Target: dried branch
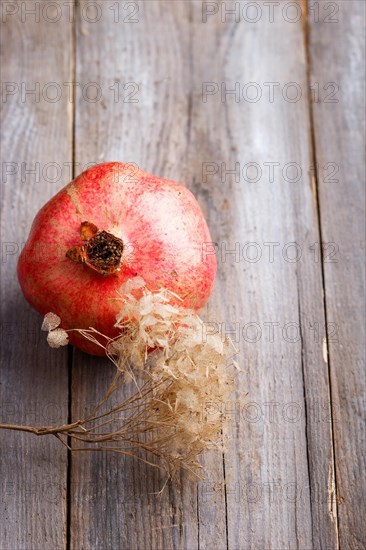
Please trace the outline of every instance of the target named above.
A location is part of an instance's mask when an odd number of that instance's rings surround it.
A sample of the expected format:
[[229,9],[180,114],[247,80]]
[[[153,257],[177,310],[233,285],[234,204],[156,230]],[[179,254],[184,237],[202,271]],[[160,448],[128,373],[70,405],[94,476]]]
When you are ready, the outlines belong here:
[[[203,323],[195,313],[172,305],[170,293],[164,289],[154,294],[146,290],[143,280],[128,282],[124,291],[123,305],[116,324],[122,331],[118,337],[111,340],[92,329],[79,331],[83,336],[100,345],[100,336],[104,337],[106,354],[116,366],[116,374],[104,397],[86,418],[60,426],[26,426],[10,424],[0,424],[0,429],[16,430],[41,435],[54,435],[72,451],[111,451],[134,457],[155,467],[162,468],[171,478],[181,467],[196,476],[201,477],[198,457],[202,451],[212,448],[223,449],[223,407],[232,389],[232,378],[227,367],[230,342],[217,334],[203,339]],[[67,332],[58,327],[61,321],[55,314],[47,314],[42,328],[49,331],[48,341],[54,348],[67,343]],[[131,396],[114,406],[111,400],[122,386],[130,391]],[[217,404],[215,414],[209,413],[208,406]],[[72,447],[68,445],[69,437],[73,442]]]

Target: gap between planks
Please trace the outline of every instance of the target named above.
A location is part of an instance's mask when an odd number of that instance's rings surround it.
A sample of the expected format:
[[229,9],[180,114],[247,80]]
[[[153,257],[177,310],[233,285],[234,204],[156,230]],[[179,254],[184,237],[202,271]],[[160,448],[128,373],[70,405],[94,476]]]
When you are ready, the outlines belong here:
[[[68,444],[67,455],[67,474],[66,497],[66,531],[65,550],[71,550],[71,508],[72,504],[71,493],[72,472],[71,468],[72,462],[72,453],[71,448],[72,442],[69,436],[66,444]],[[77,0],[73,0],[72,8],[73,10],[72,26],[71,63],[71,70],[73,82],[76,82],[77,28],[77,20],[79,12]],[[75,179],[75,155],[76,133],[76,86],[73,86],[73,94],[71,106],[71,134],[70,138],[71,142],[72,168],[72,179]],[[69,343],[68,348],[68,423],[72,423],[72,376],[73,358],[74,354],[73,349]]]
[[[310,48],[310,30],[308,0],[301,0],[303,7],[304,19],[303,26],[304,46],[306,58],[306,73],[308,92],[308,102],[310,133],[309,140],[310,144],[311,164],[314,168],[314,172],[310,175],[317,213],[318,230],[320,243],[320,254],[321,276],[323,295],[323,306],[325,325],[325,357],[328,373],[328,392],[330,408],[331,445],[332,449],[332,461],[330,471],[332,479],[328,481],[329,507],[328,511],[332,519],[336,526],[337,546],[337,550],[340,549],[337,495],[337,490],[334,427],[334,416],[331,387],[331,368],[329,352],[329,342],[328,323],[325,282],[322,228],[322,223],[319,193],[319,180],[316,145],[314,118],[314,111],[310,91],[312,62]],[[304,382],[304,398],[306,426],[306,439],[308,443],[307,407],[306,400],[306,387]],[[308,456],[308,468],[310,469],[309,453]],[[301,319],[299,316],[300,329],[301,331]]]

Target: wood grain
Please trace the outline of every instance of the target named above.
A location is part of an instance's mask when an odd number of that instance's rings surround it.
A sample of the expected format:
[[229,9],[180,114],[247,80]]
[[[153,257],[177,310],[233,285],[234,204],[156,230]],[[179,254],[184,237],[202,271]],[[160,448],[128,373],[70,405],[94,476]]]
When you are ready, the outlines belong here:
[[[234,4],[240,20],[225,12],[225,3],[211,3],[214,13],[204,18],[204,5],[198,1],[100,2],[76,2],[75,30],[66,15],[68,8],[59,0],[63,10],[58,22],[19,13],[7,17],[2,35],[1,78],[9,93],[1,103],[2,135],[2,245],[0,406],[2,423],[59,424],[67,419],[69,398],[73,421],[85,415],[104,395],[115,369],[107,360],[73,352],[72,375],[68,380],[67,350],[49,350],[39,331],[41,320],[24,302],[15,276],[16,260],[38,208],[75,174],[92,164],[120,160],[187,185],[195,194],[208,221],[218,260],[218,274],[214,293],[202,316],[213,328],[230,334],[240,351],[234,394],[228,402],[201,405],[223,409],[228,417],[226,453],[210,452],[201,457],[206,480],[193,482],[183,473],[158,496],[166,478],[157,470],[129,457],[105,453],[75,453],[69,459],[60,443],[26,434],[1,432],[0,490],[0,547],[7,550],[31,548],[79,550],[202,549],[258,550],[363,548],[364,450],[364,302],[364,188],[362,107],[364,102],[363,31],[366,10],[362,1],[334,2],[337,12],[331,16],[324,3],[298,2],[304,17],[293,23],[294,11],[276,11],[272,23],[263,4],[261,17],[254,24],[244,20],[255,16],[244,1]],[[44,84],[52,82],[61,85],[62,97],[53,103]],[[39,101],[25,91],[40,82]],[[57,163],[61,169],[53,181],[48,163]],[[73,100],[65,83],[75,81]],[[39,162],[39,175],[23,172],[34,167]]]
[[[140,4],[139,23],[114,23],[114,13],[107,8],[113,3],[105,2],[102,19],[96,25],[89,24],[79,13],[77,39],[77,79],[82,83],[94,81],[98,83],[103,93],[103,100],[94,104],[79,100],[76,111],[75,160],[83,167],[90,162],[121,160],[135,164],[156,173],[183,179],[185,167],[188,100],[186,89],[187,67],[179,65],[175,70],[176,59],[185,59],[184,43],[189,39],[184,35],[188,24],[187,6],[180,2],[175,4],[156,2]],[[156,495],[165,482],[165,477],[142,464],[113,455],[102,454],[94,455],[72,457],[71,548],[185,548],[196,548],[198,535],[196,487],[186,484],[182,478],[180,486],[169,486],[160,497]],[[94,402],[102,396],[113,373],[113,368],[104,362],[76,354],[73,369],[73,402],[84,403],[90,398]],[[209,525],[200,532],[212,543],[218,530],[225,538],[225,509],[220,505],[216,520],[218,524],[210,537]],[[98,484],[97,496],[93,498],[92,487],[83,485],[83,480],[104,480]],[[109,88],[118,82],[119,98]],[[138,91],[130,100],[137,99],[138,103],[130,102],[128,95],[138,87]],[[108,40],[96,40],[96,36],[108,36]],[[172,51],[168,55],[167,44]]]
[[[192,125],[196,130],[196,138],[192,145],[192,159],[196,158],[196,150],[205,144],[201,159],[225,164],[232,169],[238,161],[242,170],[247,162],[256,162],[263,170],[262,178],[256,183],[242,177],[236,181],[234,176],[209,180],[206,186],[199,179],[195,189],[199,196],[204,195],[209,205],[207,212],[214,240],[233,250],[235,243],[256,243],[263,256],[257,261],[239,261],[223,253],[219,279],[219,297],[211,305],[220,321],[239,322],[241,328],[253,322],[262,329],[262,337],[255,343],[249,341],[254,331],[240,341],[243,372],[238,378],[239,420],[234,427],[231,446],[225,458],[229,548],[302,548],[335,547],[336,533],[333,516],[324,505],[329,497],[328,480],[332,472],[332,447],[327,366],[322,354],[321,339],[315,337],[312,329],[317,323],[324,334],[321,272],[320,265],[314,261],[310,248],[318,239],[316,200],[311,178],[312,157],[308,108],[305,43],[301,24],[290,24],[282,19],[270,23],[264,19],[250,29],[240,24],[216,28],[210,23],[196,34],[197,89],[200,81],[225,83],[233,90],[235,82],[261,84],[260,91],[265,92],[264,82],[278,82],[280,87],[272,102],[265,96],[259,101],[235,103],[232,96],[223,104],[219,95],[214,103],[201,105],[193,111]],[[288,82],[295,82],[303,95],[298,102],[284,101],[280,91]],[[282,175],[284,167],[292,161],[302,168],[302,178],[290,184]],[[297,262],[286,261],[285,247],[295,241],[301,249],[301,259]],[[279,171],[272,183],[264,170],[267,162],[279,163]],[[295,343],[283,329],[291,324],[299,328],[300,337]],[[277,252],[271,262],[265,243],[277,243]],[[216,49],[209,38],[216,32],[220,34],[220,48]],[[277,323],[271,342],[267,323]],[[319,421],[316,403],[324,405],[323,418]]]
[[365,232],[365,122],[364,115],[365,93],[364,41],[365,5],[361,1],[337,2],[338,10],[333,24],[311,22],[309,41],[312,82],[319,82],[320,96],[313,104],[314,127],[317,163],[319,167],[333,162],[338,172],[331,178],[318,177],[322,241],[324,245],[323,263],[325,286],[325,299],[328,325],[332,330],[332,336],[328,335],[329,345],[329,361],[335,446],[337,496],[338,503],[339,539],[341,548],[360,549],[366,546],[364,526],[366,522],[365,511],[365,350],[364,346],[365,324],[365,242],[364,238]]
[[[93,543],[96,547],[163,548],[265,548],[308,547],[335,543],[336,534],[333,516],[321,504],[327,496],[333,461],[330,419],[318,423],[316,415],[306,414],[306,403],[325,401],[325,413],[329,412],[328,369],[322,353],[322,340],[315,340],[311,328],[315,323],[324,328],[321,266],[313,260],[309,247],[319,240],[316,199],[310,176],[311,146],[308,106],[306,60],[303,27],[280,20],[275,25],[264,21],[252,28],[215,18],[203,24],[200,3],[140,3],[139,24],[119,26],[114,25],[110,13],[93,26],[80,19],[77,40],[77,78],[98,82],[106,96],[100,104],[81,102],[77,105],[76,132],[76,158],[81,166],[93,161],[120,160],[133,162],[152,172],[186,183],[196,194],[209,221],[214,241],[219,245],[219,273],[215,293],[204,316],[213,323],[241,324],[254,323],[264,332],[261,340],[254,344],[240,336],[242,374],[237,376],[237,393],[231,402],[221,406],[240,408],[231,427],[229,448],[224,458],[217,454],[204,457],[207,479],[193,488],[183,477],[181,487],[170,487],[159,500],[148,494],[156,490],[156,476],[141,465],[101,455],[72,458],[72,482],[77,488],[84,478],[104,478],[105,489],[96,500],[77,490],[73,494],[71,521],[72,548],[86,548]],[[278,97],[273,105],[269,100],[236,103],[232,95],[221,101],[219,93],[202,100],[202,85],[207,82],[232,89],[235,83],[257,82],[265,92],[264,82],[280,82],[282,86],[295,79],[304,95],[297,104]],[[204,163],[231,168],[239,161],[241,171],[247,162],[255,162],[265,169],[264,163],[296,163],[302,168],[302,180],[292,184],[277,175],[272,184],[263,177],[257,184],[229,176],[203,176]],[[106,385],[107,370],[101,373],[100,360],[87,361],[77,354],[73,380],[73,400],[80,401],[99,394]],[[254,242],[268,255],[265,243],[279,243],[275,261],[237,261],[230,255],[224,258],[222,250]],[[114,78],[139,85],[138,104],[115,102],[107,91]],[[294,263],[283,259],[282,249],[295,240],[301,248],[302,260]],[[301,329],[301,338],[293,344],[282,336],[283,327],[290,322]],[[278,325],[273,343],[265,333],[269,322]],[[129,486],[133,493],[134,504],[132,512],[124,506]],[[320,512],[312,516],[311,507],[316,487]],[[289,410],[302,412],[296,422],[288,421]],[[260,411],[259,422],[250,421],[252,410]],[[310,471],[307,457],[308,441],[312,464]],[[95,40],[96,35],[109,37],[108,41]],[[269,416],[270,407],[275,409],[275,419]],[[105,529],[106,509],[110,524]]]
[[[55,89],[47,88],[48,83],[62,84],[71,80],[72,54],[71,27],[65,18],[53,24],[29,15],[22,20],[20,12],[4,21],[1,36],[1,79],[13,93],[3,97],[1,105],[2,151],[2,197],[1,238],[2,244],[1,283],[1,421],[36,425],[59,424],[67,421],[68,399],[68,380],[67,349],[54,353],[48,346],[40,330],[42,320],[25,302],[16,278],[16,265],[20,250],[28,235],[33,218],[39,209],[70,177],[63,164],[72,160],[71,135],[71,109],[65,92],[59,101],[51,102]],[[0,545],[2,549],[64,549],[66,541],[66,492],[67,458],[65,450],[55,438],[40,440],[32,435],[1,431],[0,479],[1,483],[0,526]],[[39,95],[25,94],[25,90],[37,89],[39,85]],[[56,163],[60,168],[47,168],[48,163]],[[55,182],[59,170],[64,171]],[[36,173],[25,173],[36,168]]]

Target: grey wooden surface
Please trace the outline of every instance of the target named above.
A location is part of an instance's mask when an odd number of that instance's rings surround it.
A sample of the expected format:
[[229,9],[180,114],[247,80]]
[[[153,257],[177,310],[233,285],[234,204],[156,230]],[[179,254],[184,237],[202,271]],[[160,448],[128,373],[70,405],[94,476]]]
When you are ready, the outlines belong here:
[[[15,277],[16,260],[38,208],[87,164],[115,160],[134,163],[150,172],[182,182],[196,194],[208,221],[213,239],[217,244],[218,276],[213,296],[202,317],[231,333],[239,348],[241,372],[236,375],[236,390],[229,403],[222,404],[228,416],[228,448],[224,455],[212,452],[201,457],[207,479],[196,483],[182,476],[157,497],[164,480],[158,472],[137,461],[106,453],[69,454],[57,441],[14,432],[1,432],[0,549],[188,549],[272,550],[365,549],[365,501],[364,234],[364,42],[365,8],[362,0],[278,4],[237,2],[238,17],[225,13],[234,3],[156,0],[141,2],[44,2],[39,4],[39,18],[29,12],[35,2],[2,2],[2,237],[0,422],[58,424],[77,417],[102,397],[114,371],[107,361],[70,350],[49,350],[39,331],[41,320],[25,303]],[[40,86],[39,98],[24,92]],[[54,102],[55,87],[59,86],[61,97]]]

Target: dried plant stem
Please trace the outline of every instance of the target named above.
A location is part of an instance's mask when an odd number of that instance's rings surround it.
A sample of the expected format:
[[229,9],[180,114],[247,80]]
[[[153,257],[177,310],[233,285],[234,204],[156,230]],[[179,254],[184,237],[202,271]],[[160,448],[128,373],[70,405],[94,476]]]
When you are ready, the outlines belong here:
[[[137,458],[143,462],[155,467],[160,468],[167,472],[167,468],[162,464],[156,464],[138,455],[134,449],[141,449],[160,457],[159,454],[153,446],[134,439],[128,436],[128,425],[131,424],[131,420],[127,420],[120,428],[108,433],[99,434],[93,430],[117,420],[112,418],[100,425],[87,428],[86,425],[97,421],[98,419],[111,414],[120,409],[124,409],[124,403],[102,415],[89,417],[83,420],[79,420],[75,422],[58,426],[32,426],[12,424],[0,423],[0,429],[27,432],[38,436],[43,435],[55,435],[70,451],[111,451]],[[67,445],[67,438],[69,438],[91,446],[76,447]],[[95,446],[95,444],[100,443],[114,442],[116,441],[126,445],[126,448],[103,445]],[[136,423],[133,430],[136,431]]]
[[[210,449],[223,449],[223,414],[219,406],[224,404],[232,389],[232,378],[227,367],[230,345],[229,341],[216,334],[207,339],[203,339],[203,323],[195,312],[171,304],[172,294],[163,288],[157,294],[148,291],[143,280],[136,278],[126,284],[122,308],[115,326],[120,329],[120,336],[111,340],[92,328],[77,331],[86,338],[105,349],[106,354],[116,367],[116,373],[104,397],[87,417],[75,422],[58,426],[30,426],[10,424],[0,424],[0,429],[16,430],[41,435],[55,435],[70,451],[111,451],[134,457],[148,464],[164,470],[170,478],[181,468],[202,479],[198,457],[204,451]],[[67,332],[59,327],[61,320],[56,314],[48,313],[41,328],[48,331],[48,341],[53,348],[67,343]],[[123,386],[124,393],[129,392],[130,397],[121,401],[115,392]],[[210,404],[216,404],[216,416],[209,411]],[[68,437],[74,442],[73,446],[68,446]],[[100,341],[101,336],[106,341],[105,347]]]
[[[196,443],[174,453],[175,446],[186,438],[187,423],[191,417],[193,422],[197,421],[196,411],[191,415],[185,410],[175,413],[166,402],[167,396],[174,395],[174,386],[176,382],[169,377],[156,380],[146,374],[147,380],[132,395],[115,406],[108,402],[124,382],[124,377],[118,372],[102,400],[97,404],[92,413],[81,420],[58,426],[34,426],[0,423],[0,429],[27,432],[36,435],[55,435],[70,451],[110,451],[134,457],[145,463],[162,470],[171,478],[181,467],[202,480],[201,467],[197,459],[199,452],[205,448],[214,447],[216,442],[207,440],[203,443],[197,436]],[[206,429],[209,437],[214,436],[217,429],[217,423],[207,425]],[[200,431],[205,432],[205,419],[201,418],[202,425]],[[144,454],[154,457],[158,462],[150,461]],[[75,443],[70,447],[67,443],[69,437]],[[106,412],[101,412],[102,407],[107,408]]]
[[[58,426],[34,426],[0,423],[0,429],[27,432],[38,436],[43,435],[55,435],[70,451],[110,451],[136,458],[149,465],[162,470],[170,477],[181,467],[185,468],[197,477],[202,478],[199,472],[199,464],[189,465],[180,457],[169,457],[164,449],[170,443],[172,436],[180,437],[173,422],[165,422],[163,417],[159,421],[152,419],[151,409],[160,405],[160,399],[153,396],[160,392],[163,386],[165,390],[170,384],[165,381],[154,382],[151,378],[129,398],[123,401],[116,406],[110,406],[106,412],[97,412],[110,398],[123,382],[123,376],[118,372],[108,390],[105,397],[97,405],[92,414],[81,420],[71,423]],[[155,463],[142,456],[141,451],[151,455],[159,460]],[[71,447],[67,444],[68,438],[72,439],[76,445]],[[102,431],[104,427],[109,427],[108,431]],[[116,447],[110,444],[119,444]]]
[[42,426],[38,427],[28,426],[13,424],[6,424],[0,423],[0,429],[20,431],[28,432],[32,433],[36,435],[49,435],[53,434],[56,435],[67,432],[67,435],[71,435],[71,433],[74,433],[73,430],[81,425],[80,421],[56,427]]
[[[54,435],[71,451],[110,451],[136,458],[141,461],[153,467],[162,469],[168,473],[168,477],[171,477],[171,473],[161,465],[152,462],[145,459],[133,452],[119,448],[106,446],[80,447],[71,447],[59,436],[63,435],[66,438],[70,437],[87,443],[94,443],[98,441],[113,441],[110,435],[100,440],[90,440],[86,437],[78,437],[78,432],[74,430],[80,427],[83,431],[79,433],[88,434],[88,430],[83,429],[83,425],[85,421],[78,421],[73,423],[55,427],[36,427],[12,424],[0,423],[0,429],[28,432],[38,436],[43,435]],[[137,441],[133,441],[126,439],[125,442],[133,444],[137,447],[153,453],[159,456],[151,447]],[[203,477],[194,472],[197,477],[201,478]]]

